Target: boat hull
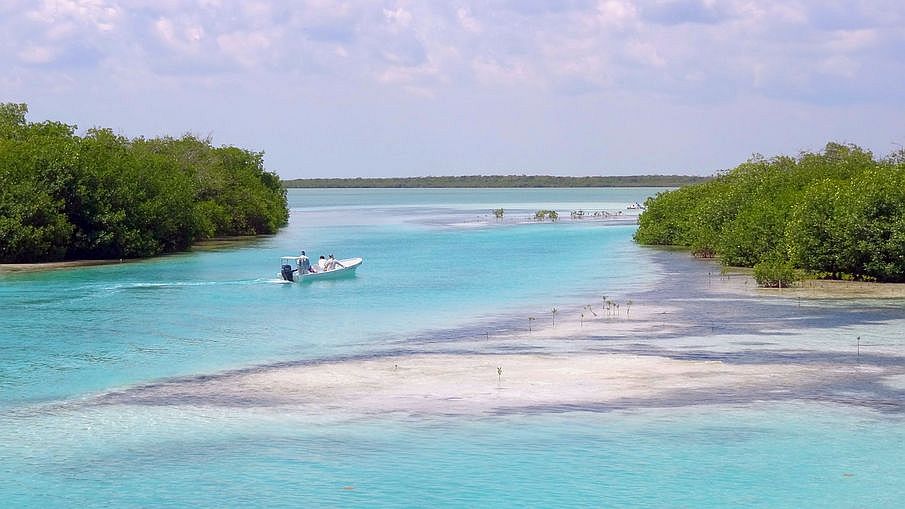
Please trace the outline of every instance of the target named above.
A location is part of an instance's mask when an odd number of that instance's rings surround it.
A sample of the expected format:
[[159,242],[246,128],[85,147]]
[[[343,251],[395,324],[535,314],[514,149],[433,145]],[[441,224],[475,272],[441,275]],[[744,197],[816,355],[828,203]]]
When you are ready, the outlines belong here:
[[356,270],[361,264],[363,260],[362,258],[346,259],[337,261],[344,266],[330,271],[302,274],[297,271],[293,273],[292,281],[301,283],[319,281],[339,279],[354,276]]

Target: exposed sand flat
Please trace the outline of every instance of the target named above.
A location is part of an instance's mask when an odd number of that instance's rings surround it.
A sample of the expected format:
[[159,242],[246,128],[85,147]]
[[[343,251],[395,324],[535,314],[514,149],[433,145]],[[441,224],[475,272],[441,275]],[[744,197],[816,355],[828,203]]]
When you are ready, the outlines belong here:
[[714,401],[750,401],[789,391],[800,392],[802,387],[829,383],[836,377],[851,376],[851,368],[827,366],[769,365],[730,365],[713,361],[684,361],[662,357],[615,354],[574,353],[545,355],[424,354],[268,369],[261,371],[141,387],[103,397],[104,403],[147,404],[185,404],[285,407],[287,411],[307,412],[340,411],[344,413],[483,414],[548,408],[617,407],[650,404],[700,403],[710,399]]
[[813,299],[866,299],[875,298],[880,299],[905,298],[905,283],[885,283],[850,281],[811,279],[799,282],[791,287],[783,288],[758,288],[752,275],[753,270],[744,268],[732,267],[723,269],[721,274],[714,272],[712,278],[719,278],[723,284],[736,289],[754,291],[758,295],[764,295]]
[[[507,332],[435,342],[429,338],[402,341],[368,357],[252,367],[200,377],[171,379],[92,397],[89,404],[254,408],[300,416],[331,416],[337,418],[377,415],[485,415],[505,413],[620,409],[746,403],[803,399],[905,411],[898,386],[905,373],[905,365],[868,357],[862,361],[836,355],[809,357],[807,351],[781,350],[781,356],[743,357],[728,355],[721,361],[690,357],[684,347],[672,352],[662,338],[689,325],[681,308],[663,304],[633,303],[629,312],[628,300],[620,299],[619,311],[605,311],[603,304],[563,308],[556,315],[556,326],[552,327],[552,313],[536,314],[529,333],[526,313],[523,329],[517,325]],[[747,286],[734,276],[719,286]]]
[[[746,404],[758,401],[809,399],[886,408],[902,406],[900,396],[862,390],[880,383],[892,388],[905,372],[905,365],[887,362],[863,363],[833,356],[801,363],[790,362],[788,355],[753,362],[721,361],[689,358],[681,348],[674,359],[669,350],[618,351],[624,346],[644,343],[688,325],[680,309],[661,304],[635,303],[630,310],[626,300],[621,300],[618,312],[604,310],[602,304],[561,309],[556,315],[556,326],[552,327],[552,313],[536,314],[529,333],[526,313],[523,331],[518,327],[506,333],[436,342],[430,340],[398,343],[401,351],[418,353],[375,352],[373,357],[248,368],[199,378],[173,379],[104,394],[93,399],[97,404],[178,405],[265,408],[302,415],[478,415],[519,412],[676,406],[707,404]],[[720,287],[747,287],[741,277],[721,281]]]
[[626,400],[658,398],[675,391],[771,388],[796,385],[806,378],[822,376],[818,369],[794,367],[729,366],[716,362],[692,362],[653,357],[611,354],[568,354],[564,355],[418,355],[400,359],[392,365],[385,360],[332,364],[282,370],[247,376],[238,381],[244,395],[259,391],[280,395],[293,403],[331,405],[364,412],[486,413],[542,406],[585,406],[617,403]]
[[777,289],[758,289],[760,293],[807,298],[824,298],[845,299],[868,298],[905,298],[905,283],[879,283],[848,281],[816,280],[807,280],[791,288]]
[[561,309],[557,312],[554,327],[552,313],[534,314],[535,319],[532,323],[533,332],[528,333],[527,317],[525,324],[525,331],[511,334],[508,338],[497,338],[501,340],[508,339],[530,344],[532,339],[537,338],[543,341],[548,339],[561,340],[578,339],[599,334],[617,337],[622,336],[644,337],[645,333],[656,331],[660,333],[666,332],[678,325],[674,319],[677,308],[661,305],[644,305],[634,304],[628,307],[625,300],[619,300],[619,310],[613,309],[608,312],[598,303],[592,306],[592,310],[582,307]]
[[[375,357],[283,366],[264,366],[199,378],[169,380],[99,396],[96,401],[102,404],[172,405],[176,404],[278,408],[282,411],[310,414],[467,414],[471,415],[542,410],[692,405],[706,403],[737,403],[798,397],[840,400],[853,384],[902,375],[905,367],[840,364],[830,362],[796,363],[731,363],[709,360],[678,359],[663,355],[589,351],[585,339],[604,332],[608,338],[630,337],[642,340],[653,331],[667,329],[676,318],[668,307],[634,305],[628,318],[624,312],[617,317],[600,312],[582,325],[575,318],[583,309],[565,310],[554,328],[549,326],[499,336],[458,341],[453,344],[441,344],[437,353],[382,354]],[[443,352],[452,346],[456,353]]]

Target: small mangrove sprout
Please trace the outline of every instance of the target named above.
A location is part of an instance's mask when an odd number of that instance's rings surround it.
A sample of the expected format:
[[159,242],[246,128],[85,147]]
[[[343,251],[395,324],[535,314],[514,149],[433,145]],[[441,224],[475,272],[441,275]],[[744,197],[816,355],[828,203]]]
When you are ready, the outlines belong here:
[[501,365],[497,367],[498,377],[498,383],[501,383],[502,369]]
[[558,310],[554,307],[551,312],[552,314],[552,322],[554,328],[555,326],[555,317]]
[[504,214],[504,210],[503,208],[499,208],[497,209],[493,209],[492,212],[496,218],[497,219],[499,220],[503,218]]
[[554,223],[558,218],[558,213],[554,210],[538,210],[535,214],[534,219],[538,221],[542,221],[548,218]]
[[628,300],[626,303],[627,308],[626,311],[626,315],[629,316],[630,312],[631,304],[632,306],[633,302],[632,300]]
[[528,317],[529,331],[530,332],[532,332],[532,321],[536,320],[535,319],[535,317]]

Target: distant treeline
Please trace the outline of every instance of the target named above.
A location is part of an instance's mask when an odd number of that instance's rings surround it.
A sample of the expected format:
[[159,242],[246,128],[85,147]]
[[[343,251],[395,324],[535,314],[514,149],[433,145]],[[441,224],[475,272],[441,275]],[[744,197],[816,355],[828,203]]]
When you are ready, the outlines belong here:
[[288,188],[533,188],[556,187],[674,187],[706,181],[711,177],[675,175],[605,176],[571,177],[538,175],[534,176],[524,175],[474,175],[470,176],[444,176],[385,178],[324,178],[285,180],[282,184]]
[[880,160],[858,146],[829,143],[821,153],[801,153],[797,158],[781,156],[768,159],[758,156],[710,181],[662,193],[648,200],[634,238],[641,244],[687,246],[698,256],[718,256],[725,265],[753,267],[759,282],[774,286],[781,281],[787,282],[801,271],[826,278],[874,280],[893,282],[905,282],[905,150],[900,150]]
[[128,139],[107,129],[91,129],[83,136],[75,135],[75,126],[53,121],[34,123],[26,122],[26,104],[0,104],[0,262],[37,262],[73,259],[108,259],[143,257],[187,249],[193,242],[211,237],[271,233],[287,223],[288,213],[285,193],[276,174],[264,170],[261,154],[229,146],[213,147],[209,141],[189,136],[178,138]]

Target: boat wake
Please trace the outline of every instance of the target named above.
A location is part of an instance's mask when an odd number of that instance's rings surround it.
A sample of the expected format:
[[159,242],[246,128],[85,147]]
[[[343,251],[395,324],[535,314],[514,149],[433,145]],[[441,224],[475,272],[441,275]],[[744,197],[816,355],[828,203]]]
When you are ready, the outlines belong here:
[[219,281],[185,281],[163,282],[136,282],[119,284],[106,286],[105,290],[116,292],[119,291],[145,291],[166,290],[203,287],[212,286],[238,286],[259,284],[263,282],[272,282],[276,280],[269,278],[257,278],[255,279]]

